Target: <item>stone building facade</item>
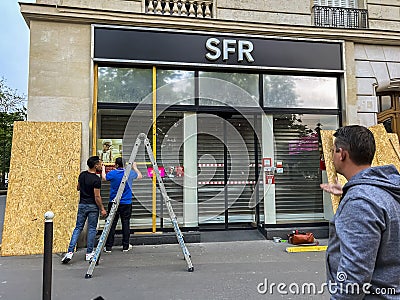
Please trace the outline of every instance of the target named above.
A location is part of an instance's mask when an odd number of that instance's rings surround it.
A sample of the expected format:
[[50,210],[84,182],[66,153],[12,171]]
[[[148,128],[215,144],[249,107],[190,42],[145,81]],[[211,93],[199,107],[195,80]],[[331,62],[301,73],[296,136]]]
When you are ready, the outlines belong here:
[[[193,78],[194,82],[205,75],[230,81],[245,89],[253,84],[239,85],[245,81],[254,80],[256,93],[252,94],[251,87],[246,91],[256,98],[266,116],[254,121],[260,128],[260,137],[245,139],[245,143],[258,145],[259,150],[249,150],[251,172],[262,174],[262,179],[256,175],[246,181],[235,205],[231,203],[231,194],[223,188],[237,180],[230,180],[231,172],[228,166],[233,160],[222,147],[217,154],[208,152],[205,145],[216,146],[204,137],[191,142],[188,135],[198,133],[201,119],[192,120],[190,116],[206,113],[221,116],[237,129],[244,126],[240,118],[233,120],[232,111],[223,109],[211,102],[202,105],[202,82],[193,84],[193,103],[185,101],[185,108],[171,107],[164,118],[166,128],[182,119],[183,128],[180,137],[187,142],[177,164],[184,166],[187,185],[183,187],[177,182],[171,184],[171,190],[179,200],[176,205],[180,222],[187,228],[223,224],[226,228],[245,223],[274,227],[287,224],[311,223],[324,226],[331,215],[327,198],[318,189],[319,182],[325,179],[324,169],[317,164],[320,158],[315,128],[332,129],[340,125],[353,124],[372,125],[382,121],[389,131],[400,132],[397,112],[400,88],[400,3],[396,0],[301,0],[297,1],[217,0],[202,1],[92,0],[37,0],[37,3],[21,3],[21,12],[30,30],[30,50],[28,104],[28,121],[82,121],[82,145],[73,145],[82,151],[82,169],[88,156],[100,150],[98,139],[123,139],[123,129],[116,133],[107,127],[107,120],[125,128],[131,111],[126,101],[103,100],[106,84],[104,74],[129,69],[133,72],[143,68],[150,78],[170,74]],[[125,32],[137,41],[127,41],[127,47],[139,52],[141,42],[146,53],[138,60],[133,53],[117,52],[126,42],[115,37]],[[271,95],[273,88],[265,86],[282,79],[288,85],[281,90],[298,87],[285,96]],[[137,217],[142,227],[150,225],[144,203]],[[212,176],[205,176],[202,161],[207,155],[213,156],[212,162],[204,160],[204,164],[216,168]],[[203,55],[197,62],[195,46],[197,38],[208,40],[201,49]],[[314,187],[296,201],[296,194],[307,182]],[[100,47],[101,31],[112,31],[113,39],[106,40]],[[271,157],[273,184],[263,170]],[[281,125],[289,121],[292,130],[287,140]],[[175,37],[180,34],[188,39],[190,45],[182,45]],[[267,49],[282,49],[281,56],[270,53]],[[339,47],[339,52],[324,52],[325,48]],[[154,42],[154,47],[163,42],[166,48],[153,49],[150,45]],[[268,140],[273,134],[276,142],[274,146],[269,146]],[[340,67],[329,63],[336,58]],[[213,73],[238,74],[232,77]],[[303,118],[303,128],[295,122]],[[260,187],[254,185],[258,177],[261,181]],[[257,205],[247,204],[255,197]],[[168,49],[168,39],[175,44]],[[158,226],[168,226],[159,219]],[[265,129],[268,123],[274,124],[269,130]],[[298,188],[291,186],[299,179]],[[147,87],[151,89],[151,81],[146,81]],[[307,54],[310,44],[315,47]],[[217,179],[218,170],[224,175]],[[312,161],[313,166],[306,165],[306,161]],[[186,177],[192,174],[193,183]],[[137,108],[139,100],[132,101]],[[217,91],[219,86],[208,87]],[[256,61],[250,61],[258,54]],[[213,204],[220,209],[213,210]],[[149,32],[156,34],[150,38]]]

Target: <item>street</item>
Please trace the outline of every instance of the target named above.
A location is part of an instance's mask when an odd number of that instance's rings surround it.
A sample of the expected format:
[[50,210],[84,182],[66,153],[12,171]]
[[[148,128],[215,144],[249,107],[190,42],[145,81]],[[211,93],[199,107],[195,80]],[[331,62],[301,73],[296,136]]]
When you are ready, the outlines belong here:
[[[179,244],[149,245],[134,246],[133,250],[127,253],[123,253],[120,246],[114,246],[112,253],[103,253],[100,259],[100,264],[95,268],[91,279],[84,279],[89,264],[84,261],[85,249],[78,249],[70,263],[66,265],[61,264],[61,254],[53,254],[53,276],[52,293],[53,299],[61,300],[68,299],[93,299],[100,296],[107,300],[116,299],[120,300],[127,299],[329,299],[328,292],[320,294],[321,285],[325,282],[325,252],[286,253],[285,248],[290,245],[286,243],[275,243],[270,240],[265,240],[257,230],[201,232],[201,240],[207,242],[187,244],[195,270],[192,274],[188,272]],[[39,299],[42,295],[43,258],[39,255],[0,257],[0,299]],[[0,196],[0,239],[4,217],[5,196]],[[321,245],[326,245],[327,240],[320,240]],[[314,290],[308,291],[308,285],[314,286]],[[239,241],[232,241],[236,236]],[[282,288],[278,290],[279,283]]]
[[[112,253],[103,253],[100,260],[100,265],[94,269],[93,278],[83,279],[89,265],[84,260],[84,250],[80,249],[67,266],[60,263],[61,255],[53,254],[53,284],[52,291],[53,299],[93,299],[101,295],[104,299],[248,299],[329,299],[327,292],[316,295],[325,279],[324,252],[285,253],[286,243],[275,243],[269,240],[258,240],[256,241],[219,242],[187,244],[196,271],[189,273],[181,251],[177,244],[135,246],[131,252],[122,253],[121,247],[115,246]],[[0,257],[0,299],[39,299],[42,294],[42,267],[43,261],[40,255],[19,257]],[[302,293],[302,283],[315,285],[317,291],[310,293]],[[281,283],[287,286],[278,292],[277,285]],[[297,288],[299,295],[294,294]]]

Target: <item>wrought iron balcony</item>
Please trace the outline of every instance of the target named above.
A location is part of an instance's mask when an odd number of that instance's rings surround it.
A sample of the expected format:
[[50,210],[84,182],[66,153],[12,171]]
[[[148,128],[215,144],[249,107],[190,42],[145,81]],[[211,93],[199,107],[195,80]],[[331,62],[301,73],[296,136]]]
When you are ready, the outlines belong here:
[[145,13],[150,14],[155,14],[173,16],[182,16],[200,18],[213,18],[213,8],[215,0],[203,1],[172,0],[158,0],[154,1],[148,0],[143,0],[145,4]]
[[320,27],[329,27],[352,28],[368,28],[368,11],[363,9],[346,8],[338,7],[321,6],[315,5],[313,8],[314,21],[314,25]]

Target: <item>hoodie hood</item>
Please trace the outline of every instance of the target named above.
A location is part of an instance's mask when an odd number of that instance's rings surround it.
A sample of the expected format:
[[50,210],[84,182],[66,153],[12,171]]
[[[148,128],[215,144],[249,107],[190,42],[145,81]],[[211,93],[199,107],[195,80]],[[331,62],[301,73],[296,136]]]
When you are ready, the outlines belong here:
[[392,165],[381,166],[373,167],[366,169],[360,172],[354,176],[344,185],[343,190],[343,198],[346,193],[350,187],[357,185],[365,185],[376,186],[386,191],[392,195],[394,199],[400,202],[400,175],[396,168]]

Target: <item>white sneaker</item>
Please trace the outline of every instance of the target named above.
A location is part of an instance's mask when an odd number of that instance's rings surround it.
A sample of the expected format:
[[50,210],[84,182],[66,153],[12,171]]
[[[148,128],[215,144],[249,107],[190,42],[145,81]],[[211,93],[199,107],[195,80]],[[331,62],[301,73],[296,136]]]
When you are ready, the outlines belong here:
[[128,247],[129,248],[123,248],[122,252],[123,250],[123,252],[127,252],[131,250],[133,247],[130,243]]
[[94,255],[94,252],[90,252],[92,253],[86,253],[85,261],[86,260],[87,261],[91,261]]
[[69,252],[65,254],[61,261],[63,264],[67,264],[72,258],[74,253],[73,252]]

